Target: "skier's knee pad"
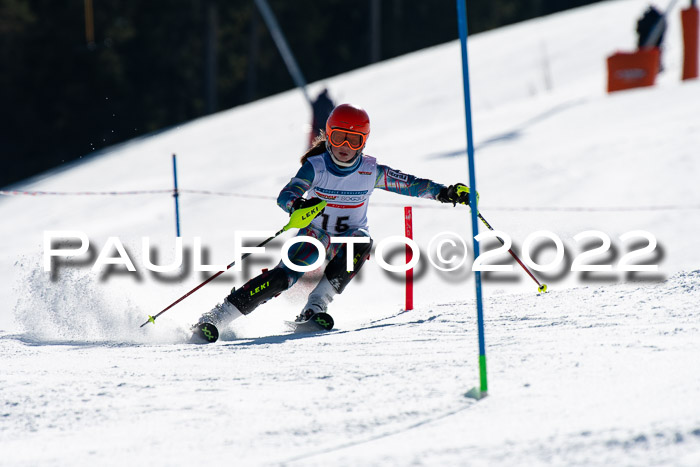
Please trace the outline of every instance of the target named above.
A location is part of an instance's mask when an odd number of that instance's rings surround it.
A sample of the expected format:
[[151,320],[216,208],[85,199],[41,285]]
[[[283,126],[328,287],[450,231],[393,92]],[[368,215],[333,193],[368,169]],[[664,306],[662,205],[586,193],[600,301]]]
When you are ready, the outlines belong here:
[[352,279],[357,273],[369,256],[373,241],[370,238],[368,243],[359,243],[353,245],[354,252],[352,261],[353,267],[352,271],[347,271],[347,245],[343,245],[335,256],[331,260],[328,264],[325,270],[325,275],[333,287],[338,293],[342,293],[345,288]]
[[250,280],[242,287],[233,291],[226,299],[239,310],[242,314],[249,314],[257,307],[285,290],[289,287],[289,282],[286,272],[280,268],[276,268],[264,272],[258,276]]

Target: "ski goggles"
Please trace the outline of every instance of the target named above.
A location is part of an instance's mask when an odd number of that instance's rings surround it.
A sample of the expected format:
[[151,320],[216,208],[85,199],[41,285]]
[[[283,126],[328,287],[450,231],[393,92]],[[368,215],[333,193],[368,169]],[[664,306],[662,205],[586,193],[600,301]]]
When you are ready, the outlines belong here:
[[358,150],[364,146],[367,137],[363,134],[358,132],[342,129],[331,129],[330,133],[327,136],[331,145],[335,147],[340,147],[345,143],[351,150]]

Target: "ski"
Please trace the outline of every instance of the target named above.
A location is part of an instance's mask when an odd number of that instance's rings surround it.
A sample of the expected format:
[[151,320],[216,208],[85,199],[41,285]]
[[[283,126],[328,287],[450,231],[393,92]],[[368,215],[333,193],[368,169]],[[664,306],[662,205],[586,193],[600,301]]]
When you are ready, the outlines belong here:
[[199,323],[192,328],[193,334],[190,340],[191,343],[213,343],[217,341],[219,336],[218,330],[214,324],[208,323]]
[[322,331],[328,331],[333,330],[334,320],[328,313],[322,312],[314,314],[306,321],[286,321],[287,326],[295,333]]

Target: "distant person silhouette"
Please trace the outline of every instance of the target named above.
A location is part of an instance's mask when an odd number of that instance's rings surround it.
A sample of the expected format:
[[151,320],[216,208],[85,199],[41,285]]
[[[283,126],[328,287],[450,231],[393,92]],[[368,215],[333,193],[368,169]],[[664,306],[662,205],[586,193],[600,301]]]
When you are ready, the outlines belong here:
[[[644,47],[655,47],[659,48],[661,52],[661,48],[667,25],[665,17],[658,9],[653,6],[649,6],[642,17],[637,21],[636,31],[638,35],[637,48],[641,49]],[[659,71],[662,71],[661,58],[661,54],[659,56]]]
[[328,118],[335,107],[333,100],[329,97],[328,89],[325,89],[320,93],[312,104],[313,115],[312,118],[312,125],[309,140],[309,148],[313,142],[320,134],[325,127]]

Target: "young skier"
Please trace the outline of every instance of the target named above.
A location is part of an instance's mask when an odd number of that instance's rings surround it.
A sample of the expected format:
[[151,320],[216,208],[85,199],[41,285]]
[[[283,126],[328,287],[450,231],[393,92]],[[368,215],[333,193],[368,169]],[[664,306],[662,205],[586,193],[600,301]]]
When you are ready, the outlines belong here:
[[[469,204],[469,188],[463,184],[446,186],[401,172],[377,163],[376,159],[362,153],[370,132],[370,120],[364,109],[348,104],[343,104],[334,108],[326,123],[326,130],[315,140],[313,145],[301,158],[301,168],[280,193],[277,200],[278,205],[291,215],[295,210],[311,208],[326,200],[326,206],[307,227],[300,229],[297,235],[313,237],[324,245],[329,262],[319,283],[310,294],[306,303],[296,320],[300,322],[308,320],[315,314],[325,312],[336,294],[342,293],[368,257],[372,243],[369,233],[366,215],[370,196],[376,187],[403,195],[437,200],[444,203]],[[278,266],[250,280],[242,287],[234,290],[219,304],[202,316],[195,327],[203,328],[208,323],[218,326],[226,324],[237,318],[250,313],[260,305],[293,286],[304,273],[292,270],[281,262]],[[318,258],[318,249],[309,243],[302,242],[294,245],[289,251],[289,260],[296,265],[312,265]],[[366,243],[355,243],[353,257],[354,270],[347,271],[347,245],[329,242],[331,237],[366,237]]]

